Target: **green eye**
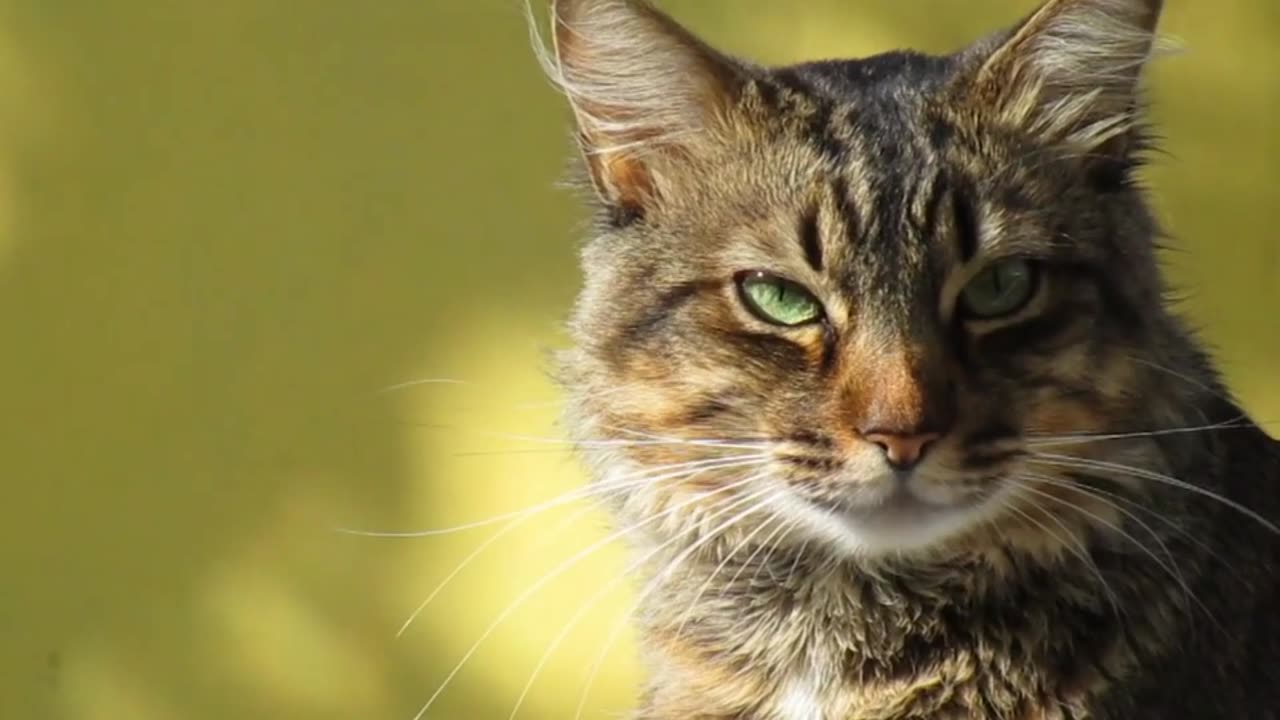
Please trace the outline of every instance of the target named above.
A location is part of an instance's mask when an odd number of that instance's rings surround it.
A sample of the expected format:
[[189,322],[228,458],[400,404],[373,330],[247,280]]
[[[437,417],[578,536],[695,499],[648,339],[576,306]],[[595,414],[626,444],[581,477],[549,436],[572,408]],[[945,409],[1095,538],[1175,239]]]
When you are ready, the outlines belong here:
[[820,320],[823,315],[822,306],[812,293],[796,283],[764,272],[755,271],[741,275],[738,280],[739,294],[749,310],[763,321],[784,326],[799,326]]
[[1010,315],[1021,309],[1031,300],[1037,288],[1037,279],[1036,267],[1028,260],[1014,259],[992,264],[974,277],[962,292],[961,298],[964,309],[971,317],[979,319],[993,319]]

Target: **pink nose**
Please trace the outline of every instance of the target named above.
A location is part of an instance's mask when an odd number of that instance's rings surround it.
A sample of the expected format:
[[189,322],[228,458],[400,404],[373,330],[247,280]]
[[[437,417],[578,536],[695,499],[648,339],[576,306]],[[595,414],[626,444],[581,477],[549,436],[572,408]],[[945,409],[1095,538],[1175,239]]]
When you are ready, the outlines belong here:
[[926,433],[906,435],[902,434],[873,432],[865,435],[864,439],[879,446],[884,452],[889,463],[897,469],[906,470],[915,466],[922,458],[929,445],[941,437],[940,433]]

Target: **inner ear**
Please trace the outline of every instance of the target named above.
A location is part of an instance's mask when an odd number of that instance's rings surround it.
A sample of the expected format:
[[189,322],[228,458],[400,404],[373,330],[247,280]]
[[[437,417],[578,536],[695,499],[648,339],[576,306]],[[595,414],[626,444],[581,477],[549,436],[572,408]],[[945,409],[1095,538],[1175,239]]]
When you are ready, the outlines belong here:
[[642,216],[670,191],[663,168],[683,161],[710,134],[715,134],[744,81],[740,67],[648,3],[640,0],[557,0],[553,5],[555,57],[550,66],[554,80],[567,95],[574,112],[585,165],[597,194],[607,205],[629,217]]
[[1047,142],[1065,145],[1086,153],[1127,151],[1127,140],[1141,120],[1140,78],[1154,47],[1156,27],[1162,5],[1161,0],[1051,0],[1001,39],[975,51],[981,60],[975,72],[963,84],[982,112],[994,113],[1000,122],[1020,128]]

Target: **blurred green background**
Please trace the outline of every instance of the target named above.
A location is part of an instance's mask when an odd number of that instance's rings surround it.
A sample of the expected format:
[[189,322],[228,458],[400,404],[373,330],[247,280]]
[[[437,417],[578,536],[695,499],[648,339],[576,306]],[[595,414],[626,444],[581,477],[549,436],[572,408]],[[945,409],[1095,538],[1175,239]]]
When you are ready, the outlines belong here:
[[[564,342],[558,328],[576,286],[575,249],[583,217],[571,195],[555,188],[568,156],[567,113],[535,67],[519,0],[116,2],[4,0],[0,5],[0,465],[5,485],[0,513],[0,718],[90,720],[354,718],[410,720],[476,640],[485,639],[432,711],[436,718],[507,718],[544,654],[546,661],[519,717],[572,718],[588,676],[627,603],[620,551],[612,547],[537,585],[564,560],[603,536],[606,519],[578,506],[552,511],[496,540],[397,638],[403,620],[500,524],[438,538],[398,540],[351,537],[333,529],[407,530],[454,525],[510,512],[579,486],[575,461],[553,442],[557,395],[545,378],[544,350]],[[1258,417],[1280,420],[1280,242],[1274,230],[1280,183],[1280,5],[1270,0],[1212,3],[1172,0],[1164,27],[1189,49],[1154,69],[1153,96],[1168,150],[1148,173],[1176,242],[1168,263],[1236,389]],[[663,5],[723,48],[770,62],[866,53],[907,45],[944,52],[1029,10],[1023,0],[670,0]],[[624,626],[586,700],[587,717],[614,717],[628,705],[636,675]],[[539,590],[489,633],[491,621],[530,586]],[[554,646],[562,629],[598,591],[601,600]],[[393,385],[433,378],[466,380],[455,384]]]

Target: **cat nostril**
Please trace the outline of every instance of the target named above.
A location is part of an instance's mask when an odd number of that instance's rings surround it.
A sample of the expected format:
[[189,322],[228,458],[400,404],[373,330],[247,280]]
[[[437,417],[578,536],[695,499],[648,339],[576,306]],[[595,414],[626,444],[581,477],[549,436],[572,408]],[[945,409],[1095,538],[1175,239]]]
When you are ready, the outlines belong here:
[[907,435],[903,434],[873,432],[863,435],[866,441],[879,446],[885,454],[887,460],[895,469],[904,470],[910,469],[920,462],[929,446],[942,436],[938,433],[923,433]]

